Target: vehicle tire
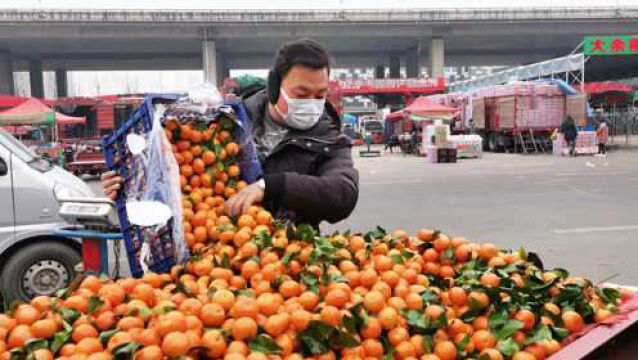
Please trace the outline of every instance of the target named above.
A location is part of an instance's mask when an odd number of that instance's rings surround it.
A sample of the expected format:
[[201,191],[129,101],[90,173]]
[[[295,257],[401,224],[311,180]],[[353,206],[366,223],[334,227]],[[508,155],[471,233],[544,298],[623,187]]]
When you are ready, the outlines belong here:
[[68,245],[57,241],[47,241],[30,244],[13,253],[3,268],[0,280],[0,287],[3,291],[3,295],[8,299],[17,300],[27,300],[39,295],[53,295],[58,289],[67,287],[75,275],[75,266],[81,262],[81,254]]

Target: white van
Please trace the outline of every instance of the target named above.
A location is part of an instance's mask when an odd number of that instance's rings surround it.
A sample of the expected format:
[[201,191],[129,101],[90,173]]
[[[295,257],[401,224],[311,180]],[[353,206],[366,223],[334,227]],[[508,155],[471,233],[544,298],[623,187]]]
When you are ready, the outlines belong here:
[[77,241],[56,236],[55,231],[67,225],[58,214],[59,206],[58,199],[72,197],[94,197],[93,192],[83,181],[61,168],[39,157],[8,133],[0,129],[0,291],[6,299],[26,299],[40,295],[50,295],[60,288],[65,288],[74,276],[74,268],[81,260],[81,246]]

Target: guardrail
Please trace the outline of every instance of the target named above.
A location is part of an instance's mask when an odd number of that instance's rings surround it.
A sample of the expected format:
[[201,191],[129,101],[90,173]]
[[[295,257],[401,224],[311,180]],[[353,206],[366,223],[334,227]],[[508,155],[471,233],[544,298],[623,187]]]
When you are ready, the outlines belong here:
[[337,23],[425,23],[470,22],[543,21],[612,20],[638,18],[638,6],[629,7],[584,7],[578,8],[560,7],[538,8],[517,8],[447,9],[433,10],[429,9],[399,10],[388,9],[384,10],[181,10],[177,9],[157,10],[45,10],[39,9],[27,10],[5,9],[0,11],[0,23],[19,23],[23,22],[36,23],[78,22],[105,23],[139,22],[146,23],[275,23],[320,23],[324,22]]

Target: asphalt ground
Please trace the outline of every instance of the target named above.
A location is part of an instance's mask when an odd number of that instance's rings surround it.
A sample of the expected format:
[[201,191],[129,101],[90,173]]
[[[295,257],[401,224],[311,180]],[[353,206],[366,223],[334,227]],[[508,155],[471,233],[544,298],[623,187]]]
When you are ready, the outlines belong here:
[[[460,236],[479,242],[492,242],[503,248],[517,249],[521,246],[540,255],[546,268],[563,267],[575,275],[627,285],[638,285],[638,151],[624,150],[611,153],[605,158],[590,157],[562,158],[549,155],[487,154],[478,159],[462,159],[456,164],[427,164],[424,158],[386,153],[377,158],[360,158],[356,148],[354,154],[356,166],[360,173],[360,193],[357,208],[348,219],[336,224],[322,224],[322,232],[351,230],[357,232],[364,232],[378,225],[388,229],[404,229],[412,233],[423,227],[437,228],[449,235]],[[96,192],[100,191],[99,181],[88,181]]]

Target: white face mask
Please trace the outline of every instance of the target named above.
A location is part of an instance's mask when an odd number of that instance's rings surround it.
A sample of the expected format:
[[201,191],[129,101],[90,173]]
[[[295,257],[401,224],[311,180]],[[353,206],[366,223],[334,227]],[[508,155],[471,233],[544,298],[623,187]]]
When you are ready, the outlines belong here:
[[288,111],[284,118],[285,123],[292,128],[300,130],[306,130],[312,128],[319,120],[324,111],[325,99],[291,99],[286,93],[282,87],[280,91],[286,102],[287,103]]

